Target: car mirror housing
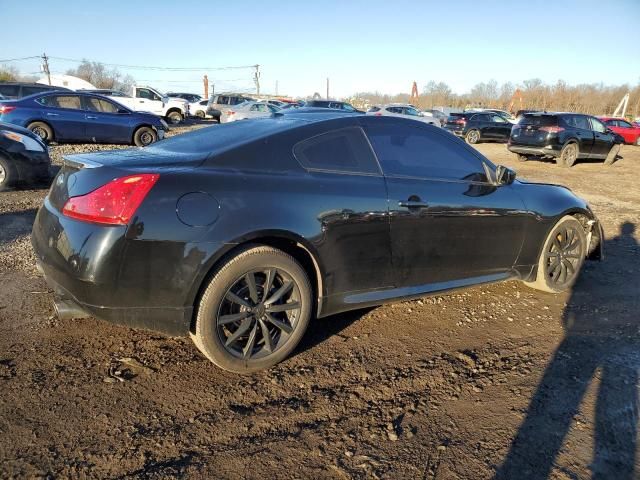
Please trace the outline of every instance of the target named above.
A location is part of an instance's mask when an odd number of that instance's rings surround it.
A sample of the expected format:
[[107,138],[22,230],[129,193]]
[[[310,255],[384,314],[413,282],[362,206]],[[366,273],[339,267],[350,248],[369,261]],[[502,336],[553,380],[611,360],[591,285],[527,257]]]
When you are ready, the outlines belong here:
[[509,168],[502,165],[498,165],[495,171],[496,183],[499,185],[510,185],[515,181],[516,177],[516,172]]

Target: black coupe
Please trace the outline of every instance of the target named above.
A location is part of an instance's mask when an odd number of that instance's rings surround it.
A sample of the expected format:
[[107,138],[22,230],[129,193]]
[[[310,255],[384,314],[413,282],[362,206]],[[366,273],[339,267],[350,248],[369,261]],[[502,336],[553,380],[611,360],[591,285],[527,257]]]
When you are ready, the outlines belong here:
[[311,318],[482,283],[519,279],[536,288],[556,293],[572,286],[585,257],[600,257],[603,232],[588,204],[565,187],[519,181],[512,170],[491,163],[470,146],[441,129],[407,119],[342,113],[316,113],[299,110],[289,114],[207,128],[181,135],[143,149],[124,150],[68,156],[35,220],[32,239],[40,266],[56,294],[57,310],[62,317],[92,316],[134,327],[155,329],[173,335],[191,335],[199,349],[218,366],[241,374],[272,366],[289,355],[301,339]]

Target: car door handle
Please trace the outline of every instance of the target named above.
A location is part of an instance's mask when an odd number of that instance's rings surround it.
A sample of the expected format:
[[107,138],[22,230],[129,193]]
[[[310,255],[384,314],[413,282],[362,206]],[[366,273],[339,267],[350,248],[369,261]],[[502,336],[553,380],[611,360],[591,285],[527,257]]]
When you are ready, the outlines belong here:
[[88,115],[85,117],[88,119],[97,119],[97,117],[96,116]]
[[407,200],[405,201],[399,201],[398,204],[401,207],[412,209],[413,208],[428,208],[428,204],[419,200]]
[[47,113],[47,116],[53,116],[51,117],[55,116],[59,116],[59,114],[55,113]]

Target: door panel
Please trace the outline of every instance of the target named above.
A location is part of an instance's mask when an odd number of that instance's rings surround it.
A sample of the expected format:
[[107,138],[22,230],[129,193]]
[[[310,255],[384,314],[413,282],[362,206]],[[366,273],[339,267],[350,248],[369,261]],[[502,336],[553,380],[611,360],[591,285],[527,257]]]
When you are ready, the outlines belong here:
[[83,97],[83,106],[85,110],[86,128],[87,137],[92,141],[99,143],[103,142],[106,143],[111,142],[116,143],[127,142],[131,140],[132,134],[130,127],[131,114],[127,113],[117,113],[119,108],[116,104],[103,99],[99,99],[94,97]]
[[[399,178],[387,178],[390,208],[392,261],[396,272],[396,282],[400,288],[456,280],[512,271],[524,239],[524,224],[526,217],[523,201],[510,186],[496,187],[490,184]],[[416,207],[406,206],[404,202],[411,198],[423,204]]]
[[598,120],[590,117],[589,119],[594,137],[593,148],[592,146],[591,156],[595,158],[605,158],[613,145],[614,139],[613,134],[607,132],[604,124]]
[[53,126],[56,139],[67,141],[82,141],[86,139],[85,113],[81,107],[81,101],[79,95],[60,95],[56,96],[45,97],[47,108],[43,111],[44,119]]

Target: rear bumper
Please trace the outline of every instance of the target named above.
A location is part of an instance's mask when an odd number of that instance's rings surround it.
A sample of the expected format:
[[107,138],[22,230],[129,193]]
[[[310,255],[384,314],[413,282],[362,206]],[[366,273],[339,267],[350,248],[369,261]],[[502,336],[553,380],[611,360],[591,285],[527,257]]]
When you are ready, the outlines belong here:
[[90,316],[130,327],[150,329],[174,336],[183,336],[189,333],[193,311],[194,300],[203,277],[204,264],[221,245],[147,240],[128,238],[126,226],[101,226],[70,219],[60,214],[50,203],[47,197],[35,220],[31,238],[39,268],[58,298],[66,300]]
[[560,147],[553,145],[536,147],[519,145],[508,144],[507,149],[514,153],[526,155],[547,156],[558,157],[560,154]]

